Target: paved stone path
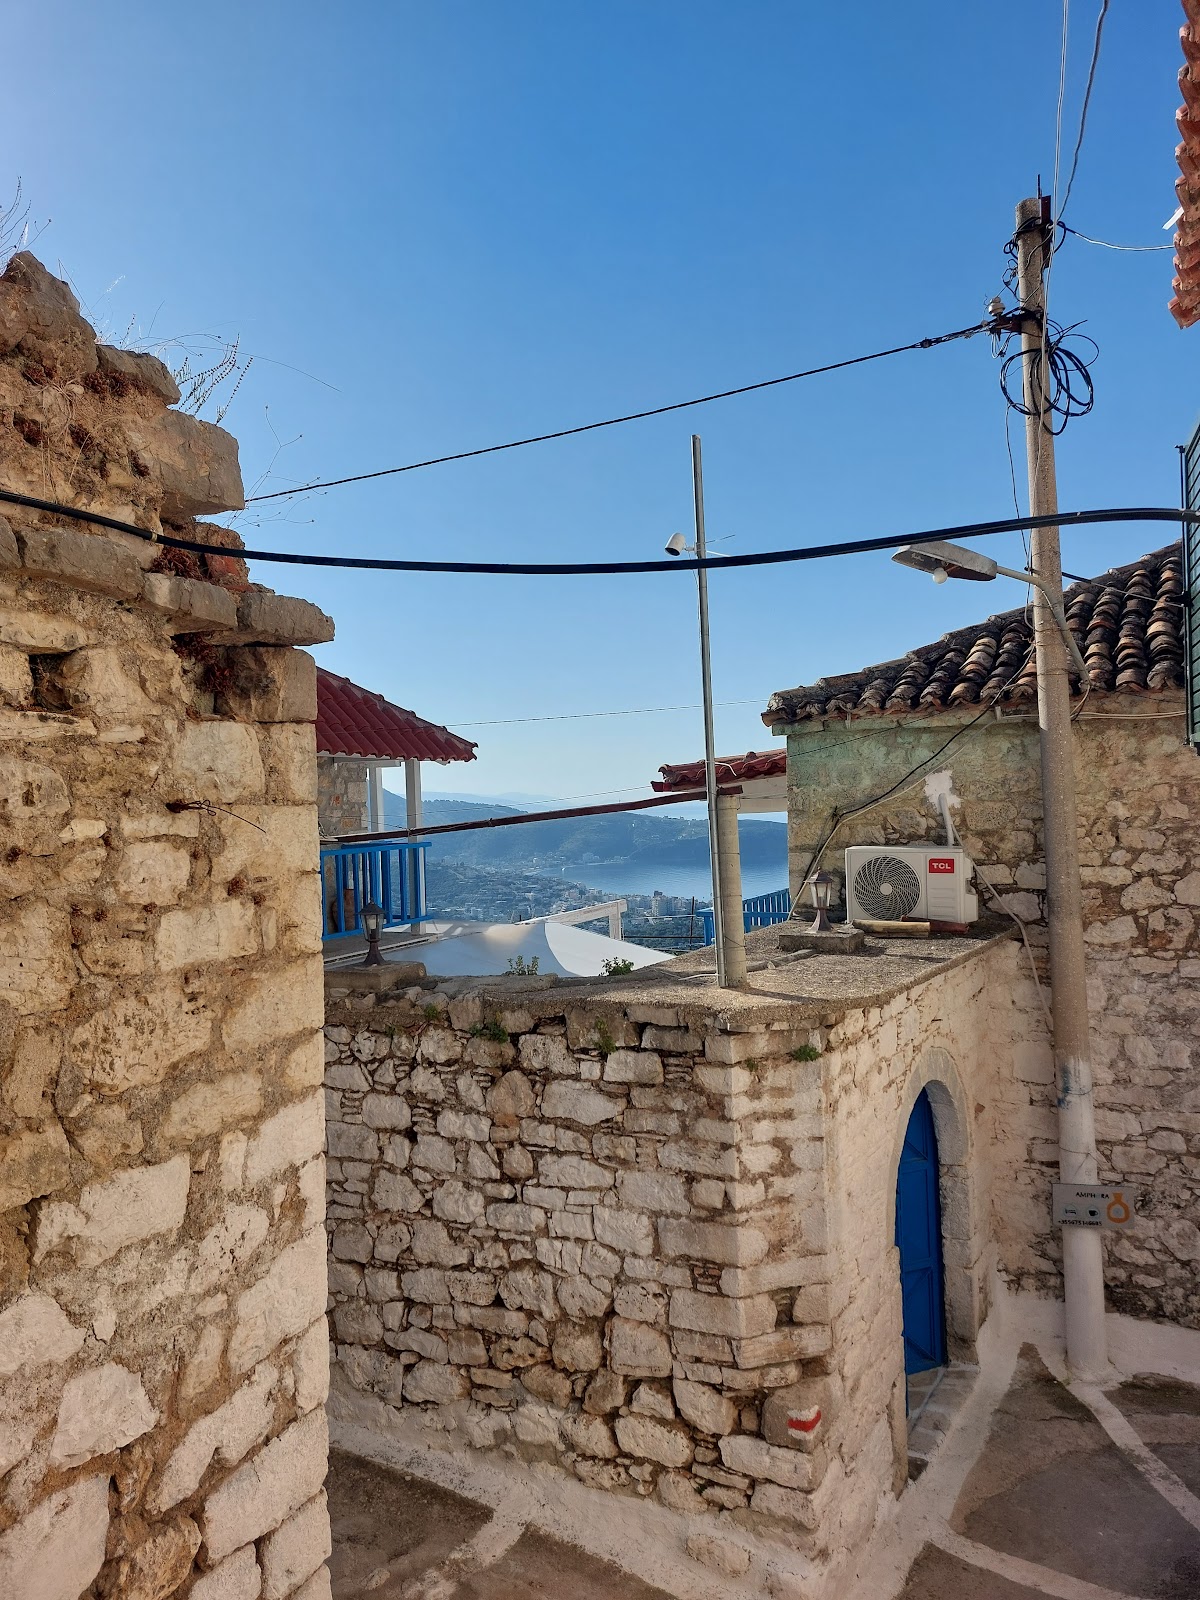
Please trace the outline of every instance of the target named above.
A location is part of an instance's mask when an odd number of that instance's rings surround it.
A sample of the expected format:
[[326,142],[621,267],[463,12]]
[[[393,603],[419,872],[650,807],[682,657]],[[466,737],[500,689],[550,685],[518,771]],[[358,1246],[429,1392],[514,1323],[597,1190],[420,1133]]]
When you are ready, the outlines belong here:
[[[1032,1345],[1024,1345],[1007,1386],[1003,1376],[970,1395],[962,1372],[950,1389],[963,1411],[963,1427],[955,1427],[955,1407],[940,1388],[931,1396],[944,1414],[923,1426],[946,1434],[944,1444],[913,1463],[920,1475],[905,1494],[893,1523],[823,1600],[1151,1600],[1200,1600],[1200,1387],[1145,1374],[1106,1392],[1061,1384]],[[328,1488],[335,1541],[331,1567],[334,1600],[652,1600],[695,1594],[700,1571],[682,1556],[678,1587],[660,1588],[517,1517],[420,1478],[334,1451]],[[734,1582],[729,1593],[756,1593]]]

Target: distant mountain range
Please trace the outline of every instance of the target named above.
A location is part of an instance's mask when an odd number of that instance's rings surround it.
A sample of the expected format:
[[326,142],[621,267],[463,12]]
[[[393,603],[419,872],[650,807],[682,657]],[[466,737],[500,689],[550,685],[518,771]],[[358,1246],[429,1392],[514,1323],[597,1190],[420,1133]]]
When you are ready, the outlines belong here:
[[[579,873],[590,863],[619,863],[634,866],[700,866],[708,864],[707,822],[646,812],[626,812],[435,836],[430,842],[430,857],[514,871],[561,872],[564,867]],[[779,868],[782,882],[786,879],[786,824],[749,817],[739,824],[743,868]],[[428,826],[522,814],[517,807],[481,802],[428,798],[423,803],[423,821]],[[407,826],[404,798],[385,792],[385,821],[393,827]]]

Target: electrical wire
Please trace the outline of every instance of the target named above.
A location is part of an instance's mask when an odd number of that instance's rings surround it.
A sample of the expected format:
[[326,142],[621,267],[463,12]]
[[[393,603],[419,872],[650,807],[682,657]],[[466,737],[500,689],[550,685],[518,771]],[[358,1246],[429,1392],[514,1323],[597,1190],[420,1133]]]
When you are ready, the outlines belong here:
[[751,568],[895,549],[907,545],[976,537],[1048,526],[1070,527],[1123,522],[1200,523],[1200,511],[1153,507],[1104,508],[993,520],[926,530],[920,532],[849,540],[771,551],[641,561],[536,563],[528,562],[460,562],[341,556],[231,548],[153,531],[91,511],[0,489],[0,501],[113,529],[149,543],[203,554],[313,567],[371,571],[540,576],[623,575],[719,568]]
[[506,442],[329,480],[325,480],[249,497],[247,504],[286,497],[405,473],[425,468],[511,450],[525,446],[564,438],[666,414],[840,370],[920,349],[928,349],[985,331],[987,324],[977,324],[953,332],[925,338],[903,345],[708,394],[702,396]]
[[988,891],[997,910],[1007,916],[1017,925],[1033,979],[1041,1008],[1049,1034],[1053,1037],[1053,1021],[1028,936],[1025,921],[1006,903],[1004,899],[976,862],[974,868],[976,876]]
[[1176,248],[1173,243],[1161,244],[1150,246],[1117,244],[1087,235],[1071,227],[1060,220],[1059,225],[1064,231],[1087,243],[1120,252],[1139,253],[1149,253],[1161,251],[1172,251]]
[[[699,704],[681,704],[677,705],[597,711],[463,722],[448,721],[446,726],[453,729],[538,723],[664,713],[702,709]],[[713,703],[716,708],[762,704],[758,698]]]
[[1097,21],[1092,52],[1082,105],[1079,126],[1069,175],[1061,206],[1055,207],[1055,216],[1059,220],[1067,207],[1077,172],[1086,128],[1089,107],[1096,76],[1105,21],[1110,7],[1111,0],[1101,0]]
[[[1069,347],[1066,341],[1081,324],[1065,328],[1048,318],[1042,318],[1043,342],[1037,349],[1027,350],[1022,346],[1010,351],[1011,340],[1019,335],[1009,334],[1001,348],[1000,387],[1009,406],[1023,416],[1041,419],[1043,429],[1054,436],[1062,433],[1070,420],[1087,415],[1093,409],[1095,396],[1089,368],[1099,352],[1095,342],[1087,335],[1078,336],[1075,343],[1091,345],[1093,354],[1088,357]],[[1020,395],[1014,394],[1013,369],[1020,373]],[[1031,399],[1024,398],[1027,388]],[[1049,373],[1048,385],[1043,375]]]

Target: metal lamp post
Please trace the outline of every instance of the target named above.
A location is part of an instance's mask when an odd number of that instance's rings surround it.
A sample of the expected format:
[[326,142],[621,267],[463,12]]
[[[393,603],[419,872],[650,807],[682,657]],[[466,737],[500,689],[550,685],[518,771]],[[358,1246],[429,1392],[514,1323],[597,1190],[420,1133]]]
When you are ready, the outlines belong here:
[[361,964],[364,967],[385,964],[380,948],[380,939],[384,915],[383,909],[373,900],[363,905],[360,912],[360,922],[364,933],[368,941],[368,950]]
[[[740,987],[746,975],[743,929],[730,927],[723,886],[728,887],[722,866],[723,854],[719,823],[712,693],[707,568],[697,564],[699,629],[705,750],[705,779],[713,897],[714,940],[717,982],[720,987]],[[691,437],[695,532],[695,543],[689,546],[682,534],[674,533],[665,548],[672,557],[692,553],[701,564],[706,558],[706,543],[701,448],[700,436]],[[736,810],[731,824],[736,831]]]

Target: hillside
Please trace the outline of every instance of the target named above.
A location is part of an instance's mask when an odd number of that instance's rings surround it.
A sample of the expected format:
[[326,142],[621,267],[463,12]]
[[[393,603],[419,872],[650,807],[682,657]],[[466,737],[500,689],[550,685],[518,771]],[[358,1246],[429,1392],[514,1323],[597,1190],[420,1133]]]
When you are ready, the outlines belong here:
[[[707,823],[702,819],[689,819],[634,812],[568,819],[436,837],[431,842],[430,857],[510,870],[559,872],[566,867],[577,869],[591,863],[621,863],[633,866],[704,866],[708,860]],[[786,824],[751,818],[739,824],[743,868],[779,868],[786,877]],[[430,826],[518,813],[517,808],[462,801],[430,800],[424,804],[424,822]],[[387,824],[402,827],[406,821],[404,798],[386,793],[385,806]]]

